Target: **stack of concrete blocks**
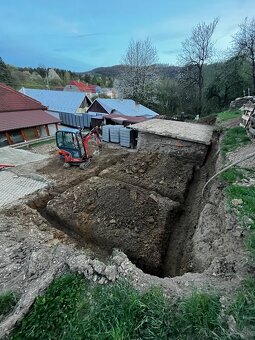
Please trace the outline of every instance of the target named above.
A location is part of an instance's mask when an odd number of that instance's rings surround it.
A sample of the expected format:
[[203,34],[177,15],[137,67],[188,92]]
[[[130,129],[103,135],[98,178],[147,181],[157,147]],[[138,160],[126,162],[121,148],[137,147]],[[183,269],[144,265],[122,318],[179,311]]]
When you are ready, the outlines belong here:
[[120,129],[123,127],[119,125],[110,125],[110,141],[114,143],[120,143]]
[[102,127],[102,140],[106,142],[120,143],[121,146],[130,148],[131,146],[131,130],[122,126],[123,125],[105,125],[103,126]]
[[103,141],[108,142],[110,142],[110,126],[108,125],[103,125],[102,128],[102,137]]
[[131,145],[131,130],[127,128],[123,127],[120,130],[120,145],[124,147],[128,147],[128,149]]

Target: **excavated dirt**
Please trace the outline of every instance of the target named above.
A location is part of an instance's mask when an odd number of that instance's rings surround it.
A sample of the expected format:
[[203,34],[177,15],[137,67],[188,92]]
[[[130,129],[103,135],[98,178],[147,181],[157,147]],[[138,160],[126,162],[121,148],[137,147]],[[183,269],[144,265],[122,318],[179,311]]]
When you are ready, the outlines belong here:
[[[118,248],[125,252],[134,263],[147,272],[159,275],[163,275],[162,269],[170,235],[175,228],[175,221],[179,220],[180,208],[183,203],[194,172],[194,164],[187,164],[181,160],[157,153],[150,153],[138,152],[132,153],[106,150],[113,155],[105,154],[100,155],[84,173],[76,168],[64,171],[60,167],[60,161],[52,160],[48,165],[39,171],[43,174],[50,172],[51,179],[59,181],[59,185],[45,195],[40,195],[29,201],[29,206],[37,209],[54,227],[59,228],[72,237],[78,239],[82,237],[86,243],[94,244],[109,252],[114,248]],[[101,177],[93,180],[93,176]],[[66,176],[70,170],[71,176]]]
[[194,165],[181,159],[158,153],[152,152],[148,153],[142,152],[130,155],[123,163],[119,164],[119,163],[102,171],[98,176],[109,178],[113,178],[117,180],[150,190],[155,191],[161,195],[178,201],[183,202],[189,183],[193,176]]
[[114,248],[118,248],[125,252],[131,260],[146,271],[151,273],[158,274],[161,266],[168,238],[180,204],[150,191],[114,180],[93,177],[65,192],[61,195],[48,202],[46,212],[61,222],[65,221],[67,226],[71,229],[76,231],[83,239],[90,243],[96,244],[106,250],[111,250]]
[[[118,248],[125,252],[134,263],[145,271],[154,274],[166,276],[174,276],[193,270],[192,251],[192,238],[202,207],[200,193],[204,184],[212,172],[211,162],[207,161],[201,169],[195,169],[195,165],[180,159],[153,152],[148,153],[142,152],[128,153],[115,150],[111,158],[107,153],[102,157],[96,158],[91,166],[87,171],[83,172],[76,168],[69,169],[71,176],[65,176],[68,172],[60,168],[60,161],[53,160],[44,168],[39,171],[44,174],[50,171],[50,176],[61,184],[44,196],[40,195],[30,201],[29,206],[38,209],[42,215],[55,227],[60,229],[75,239],[82,238],[87,245],[96,245],[109,252],[114,248]],[[112,154],[112,149],[107,151]]]

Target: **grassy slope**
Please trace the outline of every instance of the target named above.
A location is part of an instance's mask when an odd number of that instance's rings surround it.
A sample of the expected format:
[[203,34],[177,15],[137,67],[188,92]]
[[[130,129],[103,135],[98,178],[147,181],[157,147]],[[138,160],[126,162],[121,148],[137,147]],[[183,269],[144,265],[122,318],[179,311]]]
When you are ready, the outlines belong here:
[[241,111],[237,110],[239,111],[224,111],[217,114],[217,121],[222,122],[226,121],[231,119],[240,117],[241,119],[241,113],[242,115]]
[[224,155],[228,152],[232,151],[241,146],[242,146],[246,145],[250,143],[250,141],[249,137],[248,137],[245,129],[241,127],[234,127],[226,130],[222,143],[221,148],[221,149]]
[[216,335],[220,339],[230,338],[225,319],[220,317],[221,305],[218,297],[196,292],[189,298],[174,303],[167,299],[161,291],[155,288],[145,293],[139,293],[126,282],[121,282],[106,286],[92,285],[85,281],[83,277],[68,274],[55,280],[44,296],[38,297],[31,312],[24,318],[22,322],[12,335],[11,339],[117,339],[215,339]]

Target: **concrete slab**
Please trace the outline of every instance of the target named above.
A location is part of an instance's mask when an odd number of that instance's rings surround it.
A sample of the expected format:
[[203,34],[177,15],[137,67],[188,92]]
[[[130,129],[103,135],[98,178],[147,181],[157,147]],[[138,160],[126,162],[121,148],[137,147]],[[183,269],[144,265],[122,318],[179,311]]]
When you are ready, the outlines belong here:
[[5,170],[0,172],[0,207],[14,203],[19,199],[23,197],[28,194],[32,193],[37,190],[41,189],[47,186],[48,182],[41,176],[37,175],[36,177],[32,175],[30,176],[18,175],[9,171]]
[[206,145],[210,145],[213,132],[213,127],[201,124],[189,123],[169,120],[157,119],[153,119],[132,125],[129,127],[143,133],[155,134],[161,136],[173,138],[177,139],[196,143],[200,143]]
[[26,150],[17,149],[9,147],[2,147],[4,148],[0,148],[0,164],[6,164],[19,165],[26,164],[32,162],[43,160],[47,158],[48,158],[48,156],[34,153],[31,152]]

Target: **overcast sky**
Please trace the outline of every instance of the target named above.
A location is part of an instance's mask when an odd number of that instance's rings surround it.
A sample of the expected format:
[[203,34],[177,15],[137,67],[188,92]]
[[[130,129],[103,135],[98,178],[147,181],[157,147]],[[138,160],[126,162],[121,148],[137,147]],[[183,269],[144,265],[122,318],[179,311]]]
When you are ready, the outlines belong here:
[[236,32],[238,25],[246,16],[250,17],[255,16],[255,9],[254,0],[141,0],[99,0],[95,1],[79,0],[0,0],[0,55],[6,63],[18,66],[29,66],[36,67],[41,64],[47,67],[55,67],[69,69],[75,71],[85,71],[97,67],[118,64],[125,53],[130,39],[143,39],[150,37],[158,52],[159,63],[176,64],[182,41],[189,36],[193,26],[202,21],[209,22],[216,17],[220,18],[214,37],[218,50],[225,50],[231,42],[231,36]]

